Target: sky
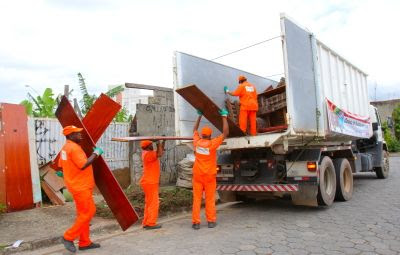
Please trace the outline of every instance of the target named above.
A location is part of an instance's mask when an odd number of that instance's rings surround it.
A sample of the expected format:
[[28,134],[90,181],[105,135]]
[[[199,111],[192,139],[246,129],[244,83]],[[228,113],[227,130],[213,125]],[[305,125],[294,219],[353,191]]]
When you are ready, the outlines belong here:
[[[127,82],[169,87],[173,87],[173,52],[180,51],[207,59],[212,59],[224,54],[273,37],[280,35],[280,13],[284,12],[294,20],[314,33],[316,37],[369,75],[368,79],[371,100],[400,99],[400,78],[398,69],[400,37],[396,24],[400,24],[400,0],[363,1],[284,0],[278,1],[256,0],[241,1],[231,0],[173,0],[169,1],[153,0],[142,1],[130,0],[16,0],[0,2],[0,102],[17,103],[26,98],[28,92],[32,94],[42,93],[46,87],[52,87],[56,95],[62,93],[64,85],[68,84],[73,90],[73,96],[80,97],[77,73],[82,72],[91,93],[107,92],[109,85],[123,84]],[[278,79],[283,72],[282,49],[279,38],[214,61],[263,76],[277,75],[270,78]]]

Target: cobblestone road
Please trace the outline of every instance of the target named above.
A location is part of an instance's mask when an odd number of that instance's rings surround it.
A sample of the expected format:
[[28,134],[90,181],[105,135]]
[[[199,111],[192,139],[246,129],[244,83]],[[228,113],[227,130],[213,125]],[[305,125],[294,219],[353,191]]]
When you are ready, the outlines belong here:
[[[101,242],[102,248],[91,252],[80,252],[79,254],[228,254],[246,255],[251,254],[294,254],[298,255],[307,254],[400,254],[400,157],[390,158],[391,168],[390,177],[385,180],[377,180],[374,174],[364,174],[355,176],[353,199],[348,202],[335,202],[331,208],[309,208],[292,206],[290,201],[282,200],[269,201],[253,204],[235,204],[222,209],[218,214],[218,226],[214,229],[208,229],[205,222],[199,231],[192,230],[189,216],[164,224],[162,230],[150,231],[139,230],[106,239]],[[64,252],[51,252],[47,251],[46,254],[67,254]]]

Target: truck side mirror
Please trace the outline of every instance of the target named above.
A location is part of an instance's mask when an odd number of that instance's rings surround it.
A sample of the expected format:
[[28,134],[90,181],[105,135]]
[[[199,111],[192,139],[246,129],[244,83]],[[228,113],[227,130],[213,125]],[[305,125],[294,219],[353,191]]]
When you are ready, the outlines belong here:
[[372,125],[372,127],[373,131],[377,131],[378,129],[378,123],[377,122],[373,122]]

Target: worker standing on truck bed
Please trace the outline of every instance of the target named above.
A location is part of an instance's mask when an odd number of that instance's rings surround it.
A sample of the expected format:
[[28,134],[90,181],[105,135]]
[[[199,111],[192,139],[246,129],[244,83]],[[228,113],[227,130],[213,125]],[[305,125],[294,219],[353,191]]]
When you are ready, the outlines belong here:
[[246,133],[247,127],[247,119],[251,120],[250,121],[250,135],[255,136],[257,133],[256,122],[258,107],[257,94],[256,89],[254,85],[248,82],[246,77],[242,75],[238,77],[239,85],[235,91],[230,92],[227,86],[224,87],[224,93],[233,96],[238,96],[240,101],[239,124],[241,130]]
[[76,206],[77,216],[74,225],[65,232],[62,241],[66,249],[73,253],[77,251],[73,241],[79,237],[79,250],[83,250],[99,248],[100,244],[91,242],[89,235],[89,224],[95,213],[96,209],[92,194],[95,183],[93,173],[93,169],[91,165],[95,159],[99,157],[103,152],[103,150],[99,148],[95,148],[89,159],[79,144],[82,139],[81,133],[82,129],[75,126],[67,126],[63,129],[63,133],[66,137],[66,142],[61,151],[61,156],[57,165],[62,168],[64,179],[67,189],[71,192]]
[[153,149],[152,141],[148,140],[141,141],[142,154],[143,170],[143,175],[140,181],[140,184],[144,192],[145,196],[145,202],[144,217],[142,223],[143,228],[148,230],[153,229],[157,229],[161,228],[161,225],[157,223],[159,208],[159,190],[160,168],[160,163],[159,159],[164,153],[164,149],[165,141],[159,142],[157,144],[157,149],[155,152]]
[[229,129],[227,119],[228,112],[224,109],[219,112],[222,117],[223,127],[223,133],[219,136],[211,140],[212,129],[208,126],[204,126],[201,131],[201,138],[197,132],[202,115],[202,111],[198,111],[199,115],[193,129],[193,143],[195,154],[195,160],[193,168],[193,198],[192,221],[192,228],[196,230],[200,229],[200,210],[203,191],[205,192],[205,210],[209,228],[214,228],[216,225],[216,215],[215,200],[216,184],[217,162],[217,158],[216,151],[223,141],[229,134]]

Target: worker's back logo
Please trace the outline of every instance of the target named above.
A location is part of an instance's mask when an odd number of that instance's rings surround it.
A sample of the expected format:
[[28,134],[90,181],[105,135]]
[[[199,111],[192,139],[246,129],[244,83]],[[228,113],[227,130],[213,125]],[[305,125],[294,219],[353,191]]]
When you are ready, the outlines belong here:
[[62,150],[61,153],[61,159],[63,160],[67,160],[67,155],[66,151]]
[[246,91],[249,92],[254,92],[254,88],[251,86],[245,86]]
[[204,155],[210,155],[210,153],[209,148],[206,148],[198,146],[196,148],[196,153]]

